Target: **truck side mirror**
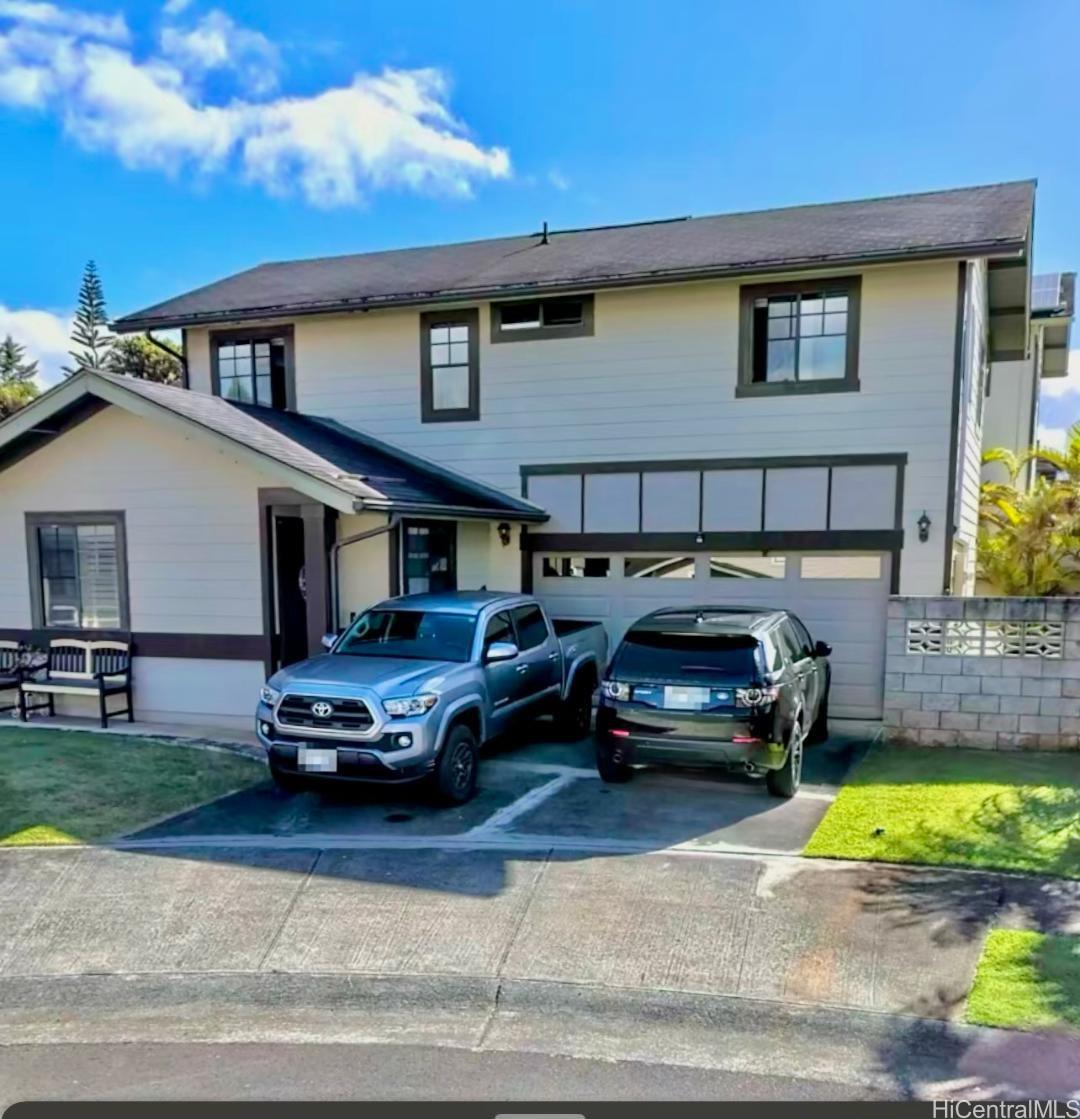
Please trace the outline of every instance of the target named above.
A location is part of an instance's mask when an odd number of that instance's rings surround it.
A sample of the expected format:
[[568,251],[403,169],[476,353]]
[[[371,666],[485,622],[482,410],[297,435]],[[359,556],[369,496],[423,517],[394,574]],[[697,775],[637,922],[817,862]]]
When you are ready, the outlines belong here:
[[493,642],[486,650],[484,654],[484,664],[490,664],[514,660],[519,654],[518,646],[511,642]]

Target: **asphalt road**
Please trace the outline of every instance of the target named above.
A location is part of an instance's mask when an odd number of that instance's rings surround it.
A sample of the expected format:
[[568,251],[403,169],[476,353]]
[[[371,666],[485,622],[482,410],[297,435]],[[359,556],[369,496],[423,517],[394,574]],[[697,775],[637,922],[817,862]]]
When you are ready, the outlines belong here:
[[0,1047],[0,1104],[32,1099],[71,1100],[457,1100],[825,1100],[889,1098],[847,1085],[786,1077],[687,1068],[628,1061],[611,1061],[558,1057],[526,1052],[497,1052],[408,1045],[246,1044],[89,1044],[17,1045]]

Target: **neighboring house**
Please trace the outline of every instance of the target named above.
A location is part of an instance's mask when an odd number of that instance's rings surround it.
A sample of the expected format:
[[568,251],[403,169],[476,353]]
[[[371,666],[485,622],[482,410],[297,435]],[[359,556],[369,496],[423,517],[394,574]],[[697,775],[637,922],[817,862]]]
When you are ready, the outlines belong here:
[[881,715],[887,595],[970,591],[987,367],[1029,349],[1032,181],[942,192],[715,217],[662,221],[260,266],[118,320],[119,332],[183,329],[186,387],[168,388],[117,377],[77,375],[0,427],[0,637],[131,631],[136,647],[136,703],[139,716],[209,721],[246,720],[264,672],[317,648],[320,633],[388,594],[449,587],[532,588],[559,615],[604,619],[614,640],[635,617],[664,603],[741,601],[791,607],[834,649],[834,715]]
[[[1075,300],[1075,273],[1052,273],[1033,277],[1029,308],[1016,308],[1016,315],[1025,315],[1030,331],[1027,346],[1001,355],[995,361],[986,388],[986,412],[982,440],[983,448],[1003,447],[1016,451],[1027,449],[1037,443],[1039,391],[1042,378],[1061,378],[1068,374],[1068,359]],[[1052,476],[1054,472],[1048,465],[1031,464],[1021,481],[1031,482],[1036,471]],[[990,464],[984,470],[984,476],[1004,481],[1004,468]]]

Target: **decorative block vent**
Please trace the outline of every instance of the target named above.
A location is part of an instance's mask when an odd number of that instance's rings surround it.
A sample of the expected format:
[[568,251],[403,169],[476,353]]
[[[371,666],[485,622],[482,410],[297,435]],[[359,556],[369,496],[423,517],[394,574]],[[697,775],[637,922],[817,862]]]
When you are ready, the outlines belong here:
[[928,656],[945,655],[954,656],[1021,657],[1059,659],[1063,657],[1064,627],[1062,622],[983,620],[908,620],[906,631],[906,650],[908,654]]

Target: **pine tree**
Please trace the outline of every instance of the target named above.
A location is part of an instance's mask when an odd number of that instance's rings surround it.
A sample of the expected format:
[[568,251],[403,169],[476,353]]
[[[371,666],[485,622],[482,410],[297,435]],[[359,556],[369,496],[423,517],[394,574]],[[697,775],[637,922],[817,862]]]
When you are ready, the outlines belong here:
[[16,342],[9,333],[0,344],[0,385],[32,382],[38,373],[38,362],[27,359],[25,347]]
[[74,361],[74,367],[65,367],[65,373],[72,374],[86,370],[100,371],[106,368],[108,355],[113,343],[113,337],[108,333],[105,302],[102,285],[95,263],[88,261],[80,285],[77,308],[71,338],[77,349],[69,351]]

